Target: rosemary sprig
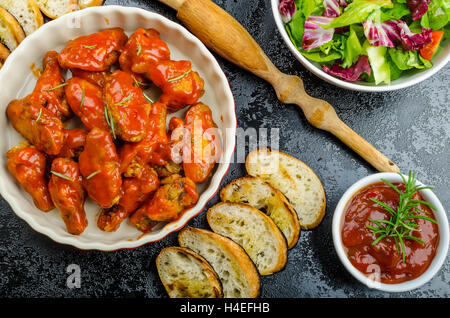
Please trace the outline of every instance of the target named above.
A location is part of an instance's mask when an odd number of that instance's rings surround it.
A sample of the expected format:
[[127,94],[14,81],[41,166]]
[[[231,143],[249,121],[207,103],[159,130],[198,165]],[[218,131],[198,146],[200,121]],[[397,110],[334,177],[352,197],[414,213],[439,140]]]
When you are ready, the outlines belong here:
[[83,45],[83,47],[91,49],[92,48],[94,48],[98,45],[96,44],[91,46],[85,45]]
[[101,172],[102,171],[98,170],[92,173],[87,177],[86,178],[88,181],[90,179]]
[[82,96],[80,105],[80,109],[83,107],[85,98],[85,89],[83,86],[82,92]]
[[133,96],[133,93],[130,93],[130,94],[119,102],[118,101],[117,105],[124,106],[126,102],[130,100]]
[[111,115],[108,111],[107,107],[105,106],[104,110],[105,114],[106,121],[109,126],[110,126],[114,139],[116,139],[115,128],[115,126]]
[[138,46],[137,55],[138,57],[141,53],[142,49],[142,47],[139,41],[137,41]]
[[51,173],[59,177],[73,182],[74,180],[71,178],[63,174],[53,171],[51,171]]
[[148,84],[138,81],[135,77],[136,76],[132,76],[133,79],[135,83],[139,86],[148,86]]
[[68,83],[64,83],[62,84],[52,88],[47,89],[43,89],[43,90],[48,92],[51,91],[55,90],[57,89],[68,85]]
[[183,78],[189,74],[192,70],[193,69],[189,69],[187,72],[179,76],[168,80],[168,82],[173,82]]
[[399,196],[399,203],[397,209],[393,209],[389,205],[374,198],[369,199],[383,207],[390,215],[390,220],[381,219],[377,220],[369,218],[368,220],[372,222],[375,226],[369,225],[365,226],[372,231],[374,235],[379,236],[371,243],[374,245],[385,238],[392,237],[395,242],[397,250],[402,253],[402,259],[405,264],[405,240],[413,240],[421,244],[426,245],[424,241],[419,238],[412,235],[411,232],[420,231],[418,224],[413,221],[415,219],[423,219],[438,224],[437,221],[429,217],[417,214],[420,210],[419,208],[420,204],[426,205],[433,210],[437,210],[434,206],[428,202],[420,200],[414,200],[413,197],[416,192],[426,189],[433,189],[433,187],[420,186],[416,185],[415,173],[410,172],[407,181],[404,176],[400,174],[405,186],[405,191],[403,192],[387,180],[383,179],[381,180],[397,192]]
[[42,114],[43,109],[41,108],[38,116],[36,120],[36,124],[40,119]]
[[152,104],[155,102],[144,92],[143,93],[144,97]]

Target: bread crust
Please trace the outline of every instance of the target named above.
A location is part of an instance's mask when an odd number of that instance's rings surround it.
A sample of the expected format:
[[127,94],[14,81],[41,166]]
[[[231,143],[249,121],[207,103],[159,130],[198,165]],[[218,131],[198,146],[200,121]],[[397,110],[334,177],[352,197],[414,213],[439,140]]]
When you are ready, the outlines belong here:
[[260,148],[262,149],[257,149],[253,151],[247,156],[245,165],[248,173],[252,175],[250,171],[250,166],[249,168],[251,158],[261,152],[267,152],[271,154],[274,153],[278,153],[279,155],[288,157],[294,160],[307,169],[311,172],[311,174],[315,176],[319,182],[320,187],[322,196],[322,203],[320,209],[317,213],[315,220],[310,224],[300,224],[301,228],[307,230],[313,229],[319,225],[323,219],[325,215],[326,207],[326,198],[322,183],[313,170],[302,161],[290,155],[277,150],[273,150],[269,148]]
[[10,53],[10,52],[4,45],[0,43],[0,68],[2,67]]
[[[272,233],[275,238],[278,251],[278,256],[277,261],[274,267],[266,272],[259,271],[259,274],[265,276],[270,275],[283,269],[287,262],[287,246],[286,239],[271,218],[264,213],[257,209],[247,204],[241,203],[221,202],[210,208],[207,212],[207,219],[208,223],[213,230],[215,232],[220,235],[223,235],[216,232],[214,228],[213,214],[218,207],[225,206],[229,208],[240,207],[248,210],[258,215],[269,227]],[[234,239],[226,235],[225,236],[232,240]]]
[[187,248],[183,247],[179,247],[173,246],[175,247],[168,247],[163,249],[157,256],[156,261],[158,273],[163,284],[169,296],[172,297],[170,287],[163,281],[162,277],[163,277],[161,273],[164,269],[159,266],[161,257],[163,256],[163,254],[169,251],[175,251],[187,254],[197,260],[203,268],[203,269],[214,292],[216,298],[223,298],[223,291],[221,282],[219,277],[211,266],[202,256]]
[[101,6],[103,4],[104,0],[92,0],[89,2],[85,2],[87,3],[83,4],[82,1],[78,1],[79,7],[81,9],[87,8],[88,7],[97,6]]
[[[286,215],[290,221],[290,225],[292,229],[292,234],[290,238],[285,235],[287,245],[289,249],[293,248],[297,243],[300,235],[300,224],[298,219],[297,214],[293,208],[282,193],[277,189],[263,179],[259,177],[249,175],[244,177],[236,179],[232,181],[222,189],[220,193],[220,197],[223,202],[238,202],[236,201],[231,201],[226,198],[226,193],[233,185],[247,182],[258,181],[269,187],[275,194],[277,198],[283,205],[288,213]],[[265,208],[269,207],[269,204],[265,204]],[[279,227],[282,232],[283,232],[283,228]]]
[[[11,32],[17,46],[22,42],[25,37],[25,34],[21,26],[15,17],[8,12],[8,11],[1,7],[0,8],[0,18]],[[11,50],[15,48],[7,48]]]
[[26,3],[27,8],[33,13],[34,19],[36,26],[30,31],[25,28],[23,22],[24,22],[22,18],[20,17],[18,12],[14,12],[14,7],[11,2],[12,1],[0,0],[0,7],[8,11],[11,15],[15,17],[24,32],[26,36],[30,34],[38,28],[44,24],[44,19],[40,10],[39,7],[35,1],[36,0],[23,0],[27,2]]
[[48,10],[47,1],[44,1],[36,0],[38,6],[42,13],[51,19],[55,19],[67,13],[69,13],[78,10],[78,0],[69,0],[68,8],[67,9],[63,14],[56,16],[57,15],[52,15],[52,13]]
[[207,230],[190,227],[185,227],[180,232],[178,236],[179,245],[185,247],[183,243],[183,236],[188,235],[189,232],[205,236],[216,243],[223,250],[229,255],[231,255],[242,270],[249,287],[249,298],[257,298],[260,294],[260,278],[255,265],[242,247],[230,239]]

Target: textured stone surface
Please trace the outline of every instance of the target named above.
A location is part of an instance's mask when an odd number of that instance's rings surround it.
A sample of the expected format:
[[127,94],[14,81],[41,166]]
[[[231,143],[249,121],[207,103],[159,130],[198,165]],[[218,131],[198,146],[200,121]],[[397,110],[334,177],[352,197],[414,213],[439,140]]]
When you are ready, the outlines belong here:
[[[323,98],[334,105],[343,120],[398,164],[404,173],[410,169],[417,172],[419,181],[436,186],[435,192],[447,209],[450,205],[450,121],[450,89],[450,66],[445,68],[428,80],[411,88],[393,92],[372,94],[347,91],[328,84],[317,78],[294,59],[281,39],[273,21],[269,0],[240,1],[234,0],[215,0],[244,25],[260,44],[272,60],[282,71],[302,76],[306,89],[312,96]],[[219,58],[218,59],[230,82],[235,99],[239,126],[245,129],[249,127],[280,128],[280,149],[297,157],[312,167],[323,182],[327,197],[327,211],[325,219],[316,230],[302,232],[298,245],[288,253],[288,265],[283,271],[262,279],[262,297],[391,297],[391,295],[366,288],[349,275],[338,260],[334,250],[331,235],[331,222],[333,211],[340,197],[353,182],[375,171],[332,136],[310,126],[296,107],[281,104],[267,83]],[[157,275],[154,260],[161,248],[176,245],[176,232],[159,242],[135,249],[105,253],[97,251],[81,251],[69,246],[60,245],[33,230],[14,214],[3,198],[0,202],[0,296],[15,297],[116,297],[167,297]],[[430,283],[415,291],[394,295],[400,297],[450,297],[450,261],[448,257],[445,265]],[[157,1],[107,1],[106,4],[119,4],[142,7],[162,14],[176,22],[175,13]],[[66,266],[77,263],[81,268],[82,278],[80,290],[66,288]],[[233,164],[222,184],[245,174],[243,164]],[[205,213],[190,221],[189,225],[206,228]],[[219,200],[216,196],[206,208]]]

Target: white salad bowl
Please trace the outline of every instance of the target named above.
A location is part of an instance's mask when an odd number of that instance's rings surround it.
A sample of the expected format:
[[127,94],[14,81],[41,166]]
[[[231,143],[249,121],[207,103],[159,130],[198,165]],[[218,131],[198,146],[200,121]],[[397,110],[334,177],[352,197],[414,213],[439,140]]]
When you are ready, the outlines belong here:
[[[424,200],[432,204],[437,210],[433,212],[438,224],[440,238],[438,247],[435,256],[427,270],[420,276],[412,280],[401,283],[393,284],[389,284],[377,282],[366,276],[352,265],[345,251],[341,236],[345,210],[347,205],[353,196],[361,189],[369,185],[380,181],[384,179],[390,182],[402,182],[401,176],[396,173],[377,173],[363,178],[352,185],[343,195],[337,205],[333,216],[332,225],[332,236],[335,249],[340,260],[349,273],[359,281],[370,288],[376,289],[387,292],[403,292],[418,288],[426,283],[433,278],[443,265],[447,256],[449,245],[449,225],[446,213],[441,203],[435,194],[429,189],[420,190],[420,193]],[[423,186],[422,182],[416,181],[417,185]],[[404,176],[406,180],[409,176]]]
[[292,42],[285,28],[278,8],[280,0],[271,0],[272,11],[276,25],[284,41],[292,53],[300,63],[315,75],[329,83],[337,86],[343,88],[356,91],[369,92],[379,92],[396,90],[408,87],[414,85],[423,81],[430,77],[443,68],[450,60],[450,41],[446,40],[441,51],[433,59],[433,66],[426,70],[419,70],[410,72],[407,74],[403,74],[401,78],[393,81],[388,85],[386,84],[375,85],[374,83],[362,82],[347,82],[324,72],[319,64],[313,61],[311,61],[301,54]]
[[[137,8],[118,6],[101,6],[73,12],[46,24],[25,39],[21,44],[9,57],[0,72],[0,104],[4,108],[0,115],[0,124],[2,136],[0,143],[0,193],[18,216],[24,220],[36,231],[46,235],[56,242],[71,245],[81,249],[92,249],[110,251],[125,248],[134,248],[144,244],[160,240],[169,234],[182,228],[188,221],[201,212],[206,204],[217,192],[221,181],[227,172],[235,144],[236,118],[234,100],[227,79],[215,58],[201,42],[183,27],[158,14]],[[36,208],[30,195],[25,192],[8,171],[6,152],[23,139],[14,129],[7,119],[6,108],[11,100],[24,97],[33,91],[36,80],[30,69],[41,65],[43,58],[47,51],[53,50],[60,51],[68,41],[80,36],[98,32],[104,28],[122,27],[128,35],[140,27],[145,28],[155,28],[171,50],[171,58],[177,60],[186,59],[192,62],[193,67],[205,81],[205,95],[199,100],[210,106],[215,121],[222,136],[223,157],[216,166],[211,178],[203,184],[198,185],[199,197],[198,203],[192,208],[184,212],[180,218],[170,223],[162,223],[155,227],[153,231],[144,235],[125,220],[116,232],[110,233],[101,231],[96,224],[96,217],[100,208],[90,200],[86,201],[85,207],[89,225],[81,235],[77,236],[68,233],[58,210],[45,213]],[[174,115],[184,116],[182,111]]]

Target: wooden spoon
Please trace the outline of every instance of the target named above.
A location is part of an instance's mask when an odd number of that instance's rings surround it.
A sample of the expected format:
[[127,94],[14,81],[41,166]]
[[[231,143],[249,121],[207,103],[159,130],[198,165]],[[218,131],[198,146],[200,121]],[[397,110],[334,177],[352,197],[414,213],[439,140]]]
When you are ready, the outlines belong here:
[[332,106],[325,101],[310,96],[305,92],[302,80],[297,76],[285,74],[278,70],[256,42],[243,26],[225,11],[209,0],[158,0],[178,11],[177,16],[187,27],[193,33],[207,46],[229,61],[268,81],[274,88],[280,101],[290,104],[296,104],[302,109],[307,120],[315,127],[328,131],[337,137],[378,170],[386,172],[398,172],[399,168],[390,160],[340,120]]

